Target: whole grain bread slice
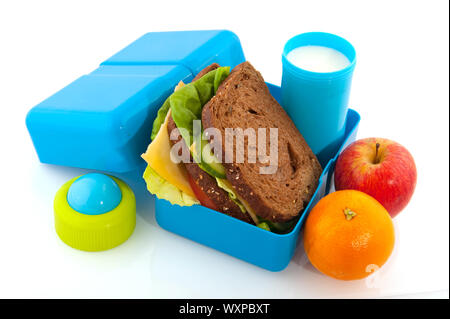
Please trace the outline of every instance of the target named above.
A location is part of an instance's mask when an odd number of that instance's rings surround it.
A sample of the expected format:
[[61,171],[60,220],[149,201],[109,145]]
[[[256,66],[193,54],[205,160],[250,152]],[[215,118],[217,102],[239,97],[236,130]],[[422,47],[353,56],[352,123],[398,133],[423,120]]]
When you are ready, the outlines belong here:
[[[235,149],[232,163],[223,163],[226,169],[227,178],[241,197],[246,200],[257,215],[274,222],[286,222],[299,215],[307,205],[317,187],[322,169],[317,159],[287,114],[272,96],[260,73],[248,62],[244,62],[233,69],[231,73],[220,86],[216,94],[204,107],[202,113],[202,124],[204,128],[213,127],[219,129],[222,135],[222,141],[217,141],[225,155],[225,129],[230,128],[234,129],[239,128],[243,129],[252,128],[257,132],[259,128],[266,128],[266,150],[270,150],[269,128],[278,128],[278,158],[276,172],[272,174],[261,174],[260,168],[267,167],[268,163],[257,162],[253,163],[248,160],[248,150],[249,138],[244,139],[244,163],[237,163]],[[259,150],[256,143],[257,155]]]

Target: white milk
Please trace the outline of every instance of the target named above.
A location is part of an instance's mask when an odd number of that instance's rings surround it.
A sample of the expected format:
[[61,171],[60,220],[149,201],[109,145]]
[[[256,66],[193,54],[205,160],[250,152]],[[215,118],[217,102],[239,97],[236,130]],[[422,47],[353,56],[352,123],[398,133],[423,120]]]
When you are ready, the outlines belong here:
[[291,63],[300,68],[309,71],[322,73],[333,72],[343,69],[349,65],[351,65],[349,59],[342,53],[334,49],[322,46],[308,45],[306,46],[302,46],[292,50],[288,53],[287,58]]

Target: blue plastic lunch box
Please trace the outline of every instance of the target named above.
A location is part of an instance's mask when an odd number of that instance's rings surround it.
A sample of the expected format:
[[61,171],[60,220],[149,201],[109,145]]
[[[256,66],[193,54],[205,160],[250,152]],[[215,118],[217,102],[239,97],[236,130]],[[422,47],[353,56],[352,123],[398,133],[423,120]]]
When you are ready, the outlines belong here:
[[51,164],[99,170],[114,173],[124,173],[143,168],[145,163],[140,156],[146,149],[150,141],[150,134],[153,121],[159,108],[167,97],[172,93],[179,81],[190,82],[197,73],[212,63],[233,67],[245,60],[239,39],[234,33],[224,30],[205,31],[159,32],[147,33],[105,61],[94,71],[77,79],[58,92],[32,108],[27,115],[26,123],[35,148],[41,162]]
[[[171,205],[168,201],[155,198],[155,214],[157,222],[162,228],[238,258],[271,271],[280,271],[287,267],[296,249],[298,236],[302,226],[311,209],[316,205],[318,201],[330,192],[336,159],[346,146],[355,140],[360,119],[359,113],[349,108],[346,120],[345,135],[344,139],[337,155],[329,160],[320,177],[319,184],[311,200],[301,216],[295,228],[289,234],[277,234],[265,230],[237,219],[202,206],[195,205],[188,207],[183,207],[176,205]],[[281,97],[280,87],[268,84],[271,93],[279,102]]]
[[[145,169],[145,163],[140,156],[146,149],[149,143],[152,124],[158,110],[179,81],[189,82],[202,69],[213,62],[233,67],[245,60],[239,39],[234,33],[224,30],[208,31],[160,32],[146,34],[104,62],[95,71],[81,77],[30,110],[25,121],[40,161],[46,163],[99,170],[114,173],[121,173]],[[271,271],[279,271],[285,268],[293,256],[300,230],[311,208],[330,191],[336,156],[328,160],[320,178],[319,185],[310,202],[292,232],[283,235],[272,233],[202,206],[181,207],[159,199],[155,200],[155,214],[157,222],[162,228]],[[360,118],[358,113],[350,109],[347,113],[345,135],[338,154],[355,139]],[[281,92],[278,86],[268,84],[271,93],[279,102]]]

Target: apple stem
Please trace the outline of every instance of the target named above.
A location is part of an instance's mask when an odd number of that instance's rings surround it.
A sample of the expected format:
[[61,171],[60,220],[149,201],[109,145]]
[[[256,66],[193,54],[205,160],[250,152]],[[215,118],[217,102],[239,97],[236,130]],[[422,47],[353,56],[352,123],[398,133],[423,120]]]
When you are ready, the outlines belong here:
[[355,212],[348,208],[345,208],[344,211],[344,213],[346,220],[350,221],[351,220],[356,216],[358,215]]
[[380,161],[380,159],[378,157],[378,152],[380,145],[379,143],[376,143],[376,151],[375,155],[374,164],[378,164]]

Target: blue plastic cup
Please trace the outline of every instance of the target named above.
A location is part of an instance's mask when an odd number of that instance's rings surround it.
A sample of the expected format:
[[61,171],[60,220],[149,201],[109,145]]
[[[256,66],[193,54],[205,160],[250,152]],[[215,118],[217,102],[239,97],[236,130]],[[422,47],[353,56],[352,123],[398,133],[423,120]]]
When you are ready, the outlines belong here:
[[[283,106],[323,166],[335,155],[344,136],[346,119],[352,76],[356,61],[356,55],[355,50],[349,42],[342,38],[333,34],[318,32],[311,32],[297,35],[289,40],[285,45],[282,55],[283,70],[281,92]],[[347,67],[333,72],[312,72],[301,68],[288,61],[287,54],[296,48],[307,45],[323,46],[334,49],[345,55],[350,63]]]

